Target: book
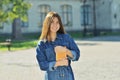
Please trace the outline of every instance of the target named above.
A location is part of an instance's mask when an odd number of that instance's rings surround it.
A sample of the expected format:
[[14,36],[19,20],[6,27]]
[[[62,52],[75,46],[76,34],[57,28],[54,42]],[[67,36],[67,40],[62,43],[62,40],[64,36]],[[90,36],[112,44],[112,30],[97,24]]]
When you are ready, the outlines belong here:
[[56,53],[56,61],[62,60],[66,58],[67,58],[66,53],[66,52],[62,53]]

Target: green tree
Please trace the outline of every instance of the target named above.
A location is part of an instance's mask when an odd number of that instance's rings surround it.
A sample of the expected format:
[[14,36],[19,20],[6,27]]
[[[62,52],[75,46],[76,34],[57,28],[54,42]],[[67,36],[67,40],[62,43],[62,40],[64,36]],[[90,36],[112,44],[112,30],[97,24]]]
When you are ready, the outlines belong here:
[[20,39],[22,37],[21,32],[21,21],[25,21],[23,22],[27,21],[28,17],[27,19],[27,11],[30,9],[31,5],[30,3],[26,2],[23,0],[0,0],[0,24],[7,23],[11,22],[12,24],[12,38],[15,39]]

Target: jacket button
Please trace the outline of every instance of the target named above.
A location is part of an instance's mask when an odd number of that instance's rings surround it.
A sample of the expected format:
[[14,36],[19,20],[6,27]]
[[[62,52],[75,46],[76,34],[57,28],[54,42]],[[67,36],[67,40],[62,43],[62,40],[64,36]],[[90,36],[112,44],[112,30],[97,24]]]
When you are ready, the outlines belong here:
[[64,74],[61,74],[61,77],[64,77]]

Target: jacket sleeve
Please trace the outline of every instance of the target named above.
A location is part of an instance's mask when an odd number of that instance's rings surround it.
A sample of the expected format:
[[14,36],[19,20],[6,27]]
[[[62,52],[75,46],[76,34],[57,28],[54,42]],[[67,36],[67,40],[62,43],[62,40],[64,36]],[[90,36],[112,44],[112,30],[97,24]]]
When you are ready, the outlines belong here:
[[49,62],[48,62],[44,53],[44,49],[42,43],[38,44],[38,45],[36,49],[36,54],[37,52],[36,57],[41,70],[45,71],[49,71],[47,70],[52,71],[55,64],[55,61]]
[[73,39],[73,38],[70,37],[72,36],[67,35],[67,39],[69,43],[69,48],[68,48],[71,52],[73,56],[73,58],[68,57],[69,59],[73,61],[77,61],[79,59],[80,55],[80,51],[77,45]]

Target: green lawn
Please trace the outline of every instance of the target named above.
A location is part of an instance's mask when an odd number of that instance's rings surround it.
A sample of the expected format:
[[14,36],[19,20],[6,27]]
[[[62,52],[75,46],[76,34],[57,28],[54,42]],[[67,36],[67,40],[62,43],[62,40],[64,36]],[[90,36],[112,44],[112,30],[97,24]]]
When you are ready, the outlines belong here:
[[[15,40],[10,43],[12,43],[11,46],[11,51],[20,50],[27,49],[31,48],[36,47],[39,36],[39,34],[24,34],[24,35],[22,40]],[[0,35],[0,43],[6,42],[4,41],[12,36],[10,36],[10,35]],[[0,45],[0,51],[7,51],[8,50],[7,46],[3,45]]]
[[[11,50],[11,51],[20,50],[32,48],[36,47],[38,41],[39,35],[40,34],[25,34],[24,36],[24,40],[18,40],[20,41],[16,40],[12,41]],[[81,32],[73,32],[69,33],[74,39],[79,39],[84,38]],[[101,32],[99,36],[103,36],[114,35],[120,35],[120,32],[114,33],[106,32],[102,32],[102,34]],[[6,38],[10,38],[10,36],[8,35],[0,35],[0,42],[1,44],[4,40],[5,41]],[[0,44],[0,51],[6,51],[9,49],[5,46],[1,46]],[[94,37],[92,33],[88,33],[86,37],[86,38],[90,37]]]
[[[12,51],[19,50],[27,49],[31,48],[36,47],[37,43],[37,40],[27,40],[29,41],[25,40],[27,41],[14,41],[10,43],[12,43],[11,46],[10,50]],[[0,46],[0,51],[7,51],[8,50],[7,46]]]

